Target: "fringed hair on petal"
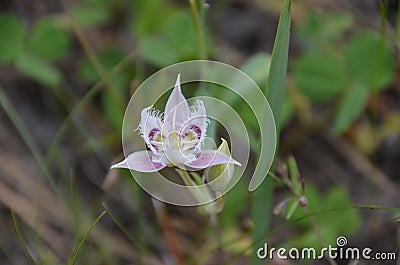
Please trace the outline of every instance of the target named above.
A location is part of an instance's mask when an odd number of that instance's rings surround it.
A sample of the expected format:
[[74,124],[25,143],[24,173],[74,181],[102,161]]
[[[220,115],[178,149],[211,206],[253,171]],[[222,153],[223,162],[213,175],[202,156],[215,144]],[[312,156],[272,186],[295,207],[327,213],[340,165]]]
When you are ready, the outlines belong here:
[[[153,129],[158,129],[161,133],[161,128],[159,128],[160,124],[159,126],[158,120],[161,120],[163,117],[163,113],[158,110],[154,109],[152,105],[142,110],[142,114],[141,120],[136,130],[135,131],[139,130],[139,133],[141,137],[142,137],[146,144],[154,153],[158,151],[152,146],[150,142],[149,135]],[[154,123],[153,128],[146,128],[147,124],[148,121],[149,123],[149,119],[154,119]],[[146,116],[142,116],[144,111]]]
[[[194,118],[194,120],[196,124],[200,128],[202,133],[201,134],[200,142],[202,142],[206,136],[206,134],[207,128],[210,123],[210,121],[206,115],[205,111],[205,107],[203,101],[199,99],[198,99],[191,105],[190,110],[191,118]],[[204,113],[197,116],[195,115],[199,113],[200,108],[204,108]],[[200,119],[204,119],[203,121],[197,122],[195,121]]]

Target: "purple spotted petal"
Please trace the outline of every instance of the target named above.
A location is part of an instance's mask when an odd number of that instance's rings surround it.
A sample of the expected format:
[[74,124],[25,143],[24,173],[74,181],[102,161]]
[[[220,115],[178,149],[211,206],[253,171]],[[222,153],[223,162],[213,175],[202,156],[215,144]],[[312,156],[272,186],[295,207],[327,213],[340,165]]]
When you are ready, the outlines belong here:
[[126,168],[141,172],[154,172],[160,170],[166,166],[165,164],[158,162],[153,162],[151,156],[152,152],[148,151],[139,151],[131,154],[124,160],[123,161],[112,166],[111,168]]
[[166,104],[164,115],[164,124],[167,130],[172,131],[179,131],[184,123],[190,116],[190,110],[187,101],[183,95],[181,91],[180,80],[180,75],[178,75],[175,86]]
[[161,133],[162,125],[160,117],[159,118],[159,113],[150,107],[143,109],[141,113],[141,121],[139,127],[141,135],[143,138],[148,147],[155,153],[157,152],[156,148],[151,144],[151,142],[157,132]]
[[195,105],[191,107],[191,109],[190,118],[186,120],[181,132],[182,137],[184,137],[191,131],[197,136],[198,144],[202,143],[201,142],[205,137],[208,124],[208,119],[206,115],[206,112],[204,104],[201,100],[197,100]]
[[192,107],[191,118],[191,123],[197,126],[201,129],[202,133],[205,134],[208,124],[208,119],[206,115],[206,110],[204,104],[201,100],[197,100],[195,105]]
[[202,169],[216,165],[223,164],[235,164],[240,166],[241,164],[224,153],[220,151],[216,150],[204,150],[199,157],[195,160],[185,164],[187,165],[187,166],[194,169],[194,170],[198,170]]

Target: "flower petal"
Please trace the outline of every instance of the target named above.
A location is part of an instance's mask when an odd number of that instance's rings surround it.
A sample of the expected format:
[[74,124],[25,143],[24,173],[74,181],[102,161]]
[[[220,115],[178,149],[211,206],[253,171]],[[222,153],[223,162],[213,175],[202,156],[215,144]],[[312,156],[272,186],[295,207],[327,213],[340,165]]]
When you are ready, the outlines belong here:
[[206,115],[206,110],[204,104],[201,100],[197,100],[195,104],[190,108],[191,113],[190,114],[190,118],[186,120],[185,124],[182,128],[181,134],[183,137],[184,142],[195,140],[190,138],[186,139],[186,135],[190,135],[190,132],[194,133],[197,137],[197,141],[193,147],[197,149],[200,145],[206,136],[206,132],[208,125],[208,119]]
[[180,73],[177,78],[175,86],[166,104],[164,115],[164,124],[167,130],[172,131],[179,131],[185,122],[190,116],[190,110],[187,101],[183,95],[181,91],[180,80]]
[[152,153],[153,152],[147,151],[139,151],[131,154],[124,160],[123,161],[112,166],[111,169],[118,168],[126,168],[141,172],[154,172],[160,170],[166,166],[165,164],[158,162],[153,162],[151,157]]
[[241,164],[224,153],[220,151],[216,150],[205,150],[203,151],[202,151],[200,156],[195,160],[188,163],[184,163],[189,167],[198,170],[202,169],[216,165],[223,164],[235,164],[240,166]]
[[165,148],[164,152],[158,157],[159,161],[164,164],[168,166],[172,166],[181,167],[194,160],[195,158],[195,154],[191,151],[184,151],[179,149],[169,148]]
[[203,136],[202,135],[202,139],[204,135],[205,137],[205,133],[207,129],[208,123],[208,119],[206,115],[206,110],[203,101],[199,100],[197,100],[195,104],[191,107],[191,123],[196,125],[201,129]]
[[151,137],[156,132],[161,132],[160,124],[162,127],[162,123],[161,121],[159,112],[153,109],[152,110],[152,106],[147,108],[143,109],[141,113],[141,121],[139,126],[140,132],[141,135],[147,145],[152,151],[153,153],[157,152],[155,147],[154,147],[150,141],[152,140]]

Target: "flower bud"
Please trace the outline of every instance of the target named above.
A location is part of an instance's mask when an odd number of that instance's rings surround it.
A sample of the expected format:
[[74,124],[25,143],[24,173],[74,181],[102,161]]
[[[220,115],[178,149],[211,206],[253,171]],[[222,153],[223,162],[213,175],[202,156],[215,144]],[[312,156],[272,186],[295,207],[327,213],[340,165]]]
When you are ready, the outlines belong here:
[[303,195],[298,199],[298,204],[303,207],[307,207],[308,206],[308,202],[307,198]]
[[211,202],[206,204],[199,207],[199,212],[203,214],[208,215],[220,213],[223,209],[226,198],[224,194],[223,196],[220,192],[216,192],[216,197],[220,197],[219,198]]
[[[231,180],[233,176],[234,170],[234,165],[232,164],[219,164],[221,165],[216,165],[209,168],[207,176],[207,180],[210,184],[211,189],[216,192],[219,192],[224,193],[225,190]],[[221,138],[222,142],[218,148],[217,150],[229,156],[231,156],[231,155],[227,141],[225,139]]]
[[[221,164],[209,167],[205,173],[207,182],[208,182],[206,186],[199,186],[200,185],[204,184],[204,178],[202,178],[196,173],[192,171],[191,177],[187,171],[177,170],[182,179],[187,186],[196,186],[198,187],[190,190],[193,196],[198,202],[206,201],[210,201],[209,203],[199,206],[199,212],[207,215],[216,214],[222,211],[226,199],[225,195],[225,190],[233,176],[234,170],[234,164]],[[227,141],[221,138],[222,142],[217,150],[223,153],[230,157],[231,155]]]

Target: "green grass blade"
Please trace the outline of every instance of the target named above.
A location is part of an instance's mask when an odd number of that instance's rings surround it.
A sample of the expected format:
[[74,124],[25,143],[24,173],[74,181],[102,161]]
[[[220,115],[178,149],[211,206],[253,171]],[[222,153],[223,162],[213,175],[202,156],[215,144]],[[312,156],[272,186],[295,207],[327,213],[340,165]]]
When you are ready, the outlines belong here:
[[138,260],[139,264],[144,264],[144,261],[142,255],[145,251],[145,247],[140,243],[140,239],[139,241],[138,238],[135,239],[128,230],[118,219],[115,215],[104,202],[102,202],[102,206],[113,221],[118,227],[122,232],[137,249],[138,251]]
[[54,190],[57,190],[53,175],[52,175],[50,170],[44,158],[41,153],[38,145],[30,134],[23,121],[5,93],[3,91],[1,86],[0,89],[0,105],[4,110],[8,117],[11,121],[19,134],[22,138],[25,143],[28,147],[34,158],[38,164],[43,173],[47,178],[50,184]]
[[33,264],[38,265],[38,264],[30,253],[25,242],[24,238],[23,238],[21,230],[16,219],[16,217],[13,210],[11,209],[10,208],[13,223],[19,239],[24,250],[29,258]]
[[[279,22],[274,46],[272,54],[270,71],[268,81],[266,95],[272,110],[276,124],[277,136],[279,140],[280,124],[280,117],[284,100],[287,67],[289,46],[291,21],[291,0],[285,0]],[[271,178],[267,178],[252,194],[252,218],[254,227],[253,234],[253,249],[251,261],[252,265],[262,264],[264,262],[257,257],[256,251],[263,244],[262,239],[264,235],[268,233],[272,209],[273,179]]]
[[[103,79],[100,79],[95,85],[90,88],[86,94],[84,94],[70,111],[66,117],[57,131],[48,148],[46,158],[46,163],[48,166],[51,162],[50,160],[55,157],[59,156],[58,151],[59,145],[62,138],[73,123],[75,122],[74,119],[79,112],[82,112],[85,107],[101,92],[105,85]],[[130,63],[134,56],[134,52],[132,52],[115,65],[108,74],[108,78],[111,79],[113,76],[118,74],[125,69],[129,62]]]
[[96,219],[91,225],[81,240],[76,250],[74,255],[71,260],[70,259],[69,265],[75,265],[76,261],[80,251],[81,250],[89,235],[95,226],[106,213],[106,211],[103,211]]
[[270,71],[269,76],[266,94],[275,119],[278,137],[279,137],[280,127],[280,118],[284,101],[286,79],[288,59],[289,44],[290,40],[291,16],[291,0],[286,0],[280,17],[274,46],[272,54]]

